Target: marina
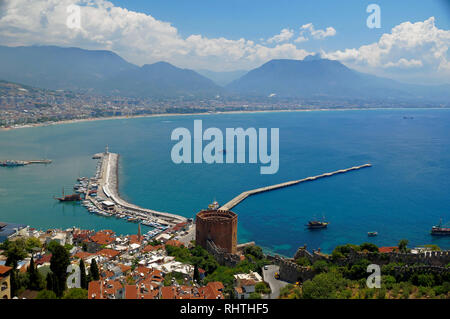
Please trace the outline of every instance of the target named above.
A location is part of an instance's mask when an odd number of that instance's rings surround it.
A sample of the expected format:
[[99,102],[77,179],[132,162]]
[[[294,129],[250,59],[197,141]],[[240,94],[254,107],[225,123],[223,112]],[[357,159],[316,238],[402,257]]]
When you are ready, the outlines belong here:
[[124,220],[128,222],[137,223],[154,228],[146,234],[151,238],[179,223],[187,221],[185,217],[163,212],[142,208],[124,201],[118,194],[118,183],[117,170],[119,155],[114,153],[110,153],[107,148],[104,153],[95,154],[93,158],[98,159],[95,176],[91,178],[85,177],[79,177],[74,187],[74,191],[78,194],[84,195],[84,199],[81,204],[91,213],[106,217],[113,217]]

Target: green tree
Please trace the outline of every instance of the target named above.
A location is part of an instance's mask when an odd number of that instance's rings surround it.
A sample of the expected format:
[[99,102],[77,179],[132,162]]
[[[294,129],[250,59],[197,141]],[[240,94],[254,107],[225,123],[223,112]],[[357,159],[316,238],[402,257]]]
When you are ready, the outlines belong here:
[[312,269],[317,273],[327,272],[328,270],[328,265],[327,261],[323,260],[318,260],[313,264]]
[[198,282],[200,282],[200,278],[199,271],[197,266],[194,267],[193,279]]
[[257,293],[258,292],[254,292],[249,295],[249,299],[262,299],[261,294]]
[[396,281],[395,277],[390,275],[383,275],[381,278],[381,283],[388,289],[392,289]]
[[353,280],[357,280],[368,277],[367,268],[370,263],[371,262],[366,259],[361,259],[356,263],[351,266],[348,270],[344,272],[344,275],[348,278]]
[[88,299],[88,292],[86,289],[78,288],[73,288],[68,290],[67,290],[62,299]]
[[53,254],[57,247],[61,246],[57,241],[53,240],[49,242],[46,247],[48,251],[49,251]]
[[261,247],[254,245],[252,246],[248,246],[244,248],[244,255],[250,255],[256,258],[257,259],[263,259],[264,257],[264,255]]
[[15,296],[17,295],[17,291],[19,288],[18,280],[17,277],[18,275],[16,270],[14,268],[10,273],[10,282],[11,296]]
[[57,297],[54,291],[48,290],[41,290],[36,297],[36,299],[57,299]]
[[99,270],[95,258],[93,258],[91,262],[90,268],[90,272],[92,280],[95,281],[99,280],[100,279]]
[[15,241],[13,241],[8,243],[6,247],[6,253],[7,259],[5,265],[13,267],[15,270],[19,264],[17,263],[27,257],[28,253],[27,255],[25,244],[25,242],[23,239],[19,239]]
[[417,277],[417,282],[414,284],[425,287],[432,287],[434,284],[434,275],[432,274],[419,274]]
[[28,289],[35,290],[39,290],[43,288],[43,279],[41,274],[37,269],[35,265],[33,257],[31,257],[30,264],[27,270],[29,282],[28,283]]
[[347,256],[353,251],[359,251],[360,249],[359,245],[348,244],[344,245],[336,246],[332,253],[332,258],[333,260],[337,260],[343,258]]
[[366,250],[370,252],[377,252],[379,251],[377,246],[375,244],[369,243],[364,243],[360,245],[360,249],[361,251]]
[[53,291],[55,289],[53,281],[53,277],[54,277],[53,273],[49,272],[48,272],[46,276],[46,288],[47,290],[51,290]]
[[26,239],[25,244],[26,249],[28,252],[32,252],[34,248],[41,248],[42,246],[42,245],[39,239],[34,237],[30,237]]
[[322,273],[317,275],[311,280],[305,281],[302,288],[303,292],[302,297],[306,299],[334,299],[338,297],[338,292],[345,289],[348,281],[344,279],[340,273],[333,271],[334,272]]
[[66,287],[67,272],[67,268],[70,263],[69,254],[65,248],[57,243],[52,248],[52,256],[50,262],[50,268],[54,275],[54,290],[57,296],[61,297]]
[[80,269],[80,282],[81,288],[86,289],[88,288],[88,279],[86,273],[85,265],[83,259],[82,260],[81,258],[79,267]]
[[271,289],[270,288],[266,282],[260,282],[255,285],[255,291],[260,294],[269,294],[271,293]]
[[405,253],[409,250],[407,250],[407,246],[409,242],[408,240],[404,239],[403,239],[399,242],[398,247],[399,251],[403,253]]

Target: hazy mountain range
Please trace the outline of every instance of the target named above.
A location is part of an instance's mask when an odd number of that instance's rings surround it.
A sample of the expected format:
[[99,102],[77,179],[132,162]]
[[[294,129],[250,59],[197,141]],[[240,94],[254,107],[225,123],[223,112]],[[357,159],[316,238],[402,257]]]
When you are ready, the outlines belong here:
[[424,86],[407,84],[358,72],[347,67],[338,61],[323,59],[317,56],[311,56],[301,60],[272,60],[257,68],[250,71],[215,72],[206,70],[195,71],[176,67],[166,62],[160,62],[140,67],[130,63],[111,51],[95,51],[76,48],[64,48],[51,46],[8,47],[0,46],[0,79],[46,89],[80,90],[100,94],[145,97],[171,97],[184,96],[201,97],[221,95],[248,97],[326,98],[375,99],[428,101],[449,103],[450,95],[450,85]]

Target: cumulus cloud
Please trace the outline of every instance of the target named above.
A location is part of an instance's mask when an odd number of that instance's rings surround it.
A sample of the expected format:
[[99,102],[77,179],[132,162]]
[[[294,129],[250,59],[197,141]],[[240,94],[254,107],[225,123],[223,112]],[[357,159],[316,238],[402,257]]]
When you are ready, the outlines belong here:
[[[77,46],[89,49],[105,49],[114,51],[126,59],[137,64],[151,63],[162,60],[181,66],[193,68],[207,68],[215,70],[248,68],[257,66],[271,58],[285,58],[302,59],[310,53],[283,42],[292,37],[294,31],[286,29],[274,38],[275,47],[269,47],[244,39],[233,40],[224,38],[208,38],[201,35],[191,35],[185,38],[180,35],[176,27],[168,22],[161,21],[148,14],[131,11],[114,5],[108,0],[3,0],[2,5],[2,11],[0,15],[0,43],[13,46],[39,44],[71,46]],[[74,4],[81,6],[81,28],[68,28],[67,23],[69,16],[67,8]]]
[[[295,45],[313,39],[323,39],[336,35],[336,30],[332,27],[317,30],[311,22],[303,25],[297,38],[293,29],[285,28],[278,34],[267,40],[256,43],[248,39],[209,38],[197,33],[183,37],[174,25],[157,19],[150,15],[121,8],[106,0],[0,0],[0,44],[13,46],[38,44],[47,45],[73,46],[88,49],[101,49],[112,50],[129,61],[140,65],[164,60],[181,67],[209,69],[217,71],[244,69],[250,69],[275,58],[302,59],[312,53]],[[329,52],[322,52],[323,57],[342,61],[349,66],[358,70],[385,76],[395,77],[404,74],[433,78],[450,82],[450,61],[447,50],[450,46],[450,30],[439,29],[435,24],[435,19],[432,17],[422,22],[404,22],[393,28],[390,33],[383,34],[377,42],[356,48],[351,48]],[[68,28],[67,23],[70,14],[67,10],[69,5],[81,5],[80,29]]]
[[404,58],[402,58],[395,62],[389,62],[384,65],[383,66],[383,67],[388,68],[392,67],[407,68],[414,68],[423,66],[423,65],[422,61],[413,59],[408,60]]
[[333,27],[328,27],[324,30],[318,29],[317,31],[312,23],[309,23],[304,25],[300,28],[301,30],[301,34],[309,33],[314,39],[322,39],[328,37],[335,36],[337,32],[336,31]]
[[[351,67],[357,68],[361,70],[400,78],[403,73],[395,73],[396,70],[407,69],[414,71],[421,72],[421,75],[430,78],[434,78],[448,82],[450,78],[450,63],[448,55],[448,49],[450,45],[450,30],[443,30],[438,28],[435,24],[435,18],[431,17],[423,22],[405,22],[398,25],[393,28],[390,33],[383,34],[380,38],[378,42],[356,48],[335,51],[334,52],[324,53],[325,57],[342,61]],[[382,72],[384,69],[387,73]],[[392,70],[391,74],[388,70]]]
[[277,43],[289,41],[294,35],[294,31],[291,29],[286,28],[281,30],[280,34],[276,35],[271,38],[270,38],[266,41],[269,43]]

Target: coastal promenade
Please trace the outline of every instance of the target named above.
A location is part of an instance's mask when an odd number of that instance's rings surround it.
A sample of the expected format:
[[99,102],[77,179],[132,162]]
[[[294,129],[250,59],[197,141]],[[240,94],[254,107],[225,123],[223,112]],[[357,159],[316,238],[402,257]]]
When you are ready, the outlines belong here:
[[364,168],[371,167],[371,164],[363,164],[365,165],[355,166],[350,168],[338,170],[333,172],[327,173],[298,180],[291,181],[269,186],[259,188],[251,190],[246,191],[240,194],[218,209],[226,211],[230,210],[241,202],[249,196],[282,188],[295,185],[300,183],[312,181],[322,178],[329,177],[335,175],[349,172],[354,170],[358,170]]
[[119,155],[115,153],[111,153],[107,152],[102,154],[101,161],[102,161],[100,177],[98,181],[99,190],[101,190],[103,194],[119,208],[133,212],[143,217],[152,217],[157,218],[171,225],[173,225],[188,221],[185,217],[165,212],[161,212],[154,210],[143,208],[133,204],[129,203],[121,198],[118,192],[118,165]]

